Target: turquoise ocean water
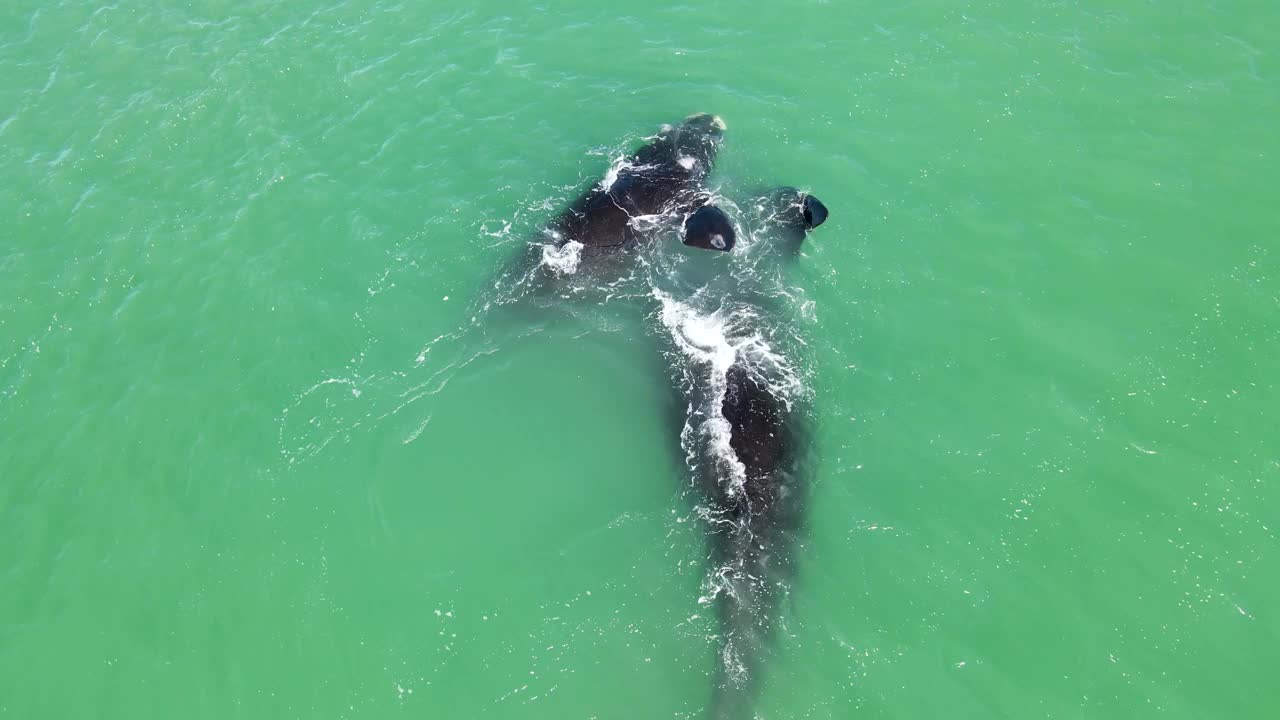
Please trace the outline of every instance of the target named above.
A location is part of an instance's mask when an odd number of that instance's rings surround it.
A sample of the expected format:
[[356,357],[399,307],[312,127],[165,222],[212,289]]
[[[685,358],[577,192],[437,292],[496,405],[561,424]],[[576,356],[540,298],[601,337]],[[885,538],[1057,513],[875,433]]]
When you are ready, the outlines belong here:
[[813,190],[833,211],[777,289],[779,320],[798,341],[815,437],[807,533],[755,711],[761,718],[1270,718],[1280,706],[1280,542],[1280,285],[1280,170],[1280,4],[1261,2],[598,3],[173,2],[97,4],[9,0],[0,9],[0,718],[703,718],[715,675],[717,621],[703,604],[706,548],[682,454],[661,316],[643,282],[578,293],[563,306],[513,303],[498,277],[545,220],[661,124],[707,110],[729,125],[711,185],[729,199],[784,182]]

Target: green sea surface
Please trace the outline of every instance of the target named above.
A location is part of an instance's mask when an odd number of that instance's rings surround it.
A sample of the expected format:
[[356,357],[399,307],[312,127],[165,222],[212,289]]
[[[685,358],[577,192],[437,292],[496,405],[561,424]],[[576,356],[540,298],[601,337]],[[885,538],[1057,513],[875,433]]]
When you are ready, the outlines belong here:
[[708,552],[672,417],[672,387],[651,308],[638,301],[577,303],[573,312],[489,311],[505,292],[493,281],[547,218],[608,168],[611,155],[694,111],[716,112],[729,126],[711,184],[731,198],[783,182],[811,189],[832,209],[788,279],[809,310],[802,321],[815,439],[808,531],[755,711],[762,718],[1274,718],[1280,705],[1280,248],[1280,5],[1273,2],[637,2],[459,3],[218,1],[83,3],[6,0],[0,13],[0,718],[307,718],[704,718],[715,676],[717,620],[700,602]]

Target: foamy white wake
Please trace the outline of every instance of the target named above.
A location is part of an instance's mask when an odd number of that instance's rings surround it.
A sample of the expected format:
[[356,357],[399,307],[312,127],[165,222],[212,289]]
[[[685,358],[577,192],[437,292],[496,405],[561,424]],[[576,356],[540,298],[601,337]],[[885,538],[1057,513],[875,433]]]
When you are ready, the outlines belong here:
[[[738,357],[739,347],[732,343],[726,328],[726,320],[719,310],[701,315],[691,306],[675,299],[663,291],[655,288],[653,295],[661,304],[660,318],[674,345],[686,361],[684,372],[686,385],[696,387],[700,384],[708,390],[702,408],[692,409],[681,438],[687,454],[696,455],[699,437],[705,443],[708,451],[725,473],[728,485],[725,490],[731,498],[742,492],[746,480],[745,467],[730,447],[731,426],[721,411],[727,387],[727,372]],[[698,424],[694,417],[702,417]]]
[[557,248],[554,244],[546,244],[542,246],[542,258],[541,265],[554,274],[560,276],[576,274],[580,263],[584,244],[572,240]]
[[730,499],[742,492],[746,479],[744,466],[730,445],[732,427],[722,412],[728,385],[727,376],[731,367],[740,364],[769,383],[772,390],[788,404],[805,389],[796,369],[762,335],[759,313],[752,305],[733,303],[720,304],[713,310],[700,311],[694,303],[702,297],[697,293],[685,300],[679,300],[666,291],[654,288],[651,293],[660,304],[659,319],[677,353],[678,371],[690,402],[689,414],[682,437],[685,452],[691,461],[703,452],[714,461],[726,483],[725,492]]

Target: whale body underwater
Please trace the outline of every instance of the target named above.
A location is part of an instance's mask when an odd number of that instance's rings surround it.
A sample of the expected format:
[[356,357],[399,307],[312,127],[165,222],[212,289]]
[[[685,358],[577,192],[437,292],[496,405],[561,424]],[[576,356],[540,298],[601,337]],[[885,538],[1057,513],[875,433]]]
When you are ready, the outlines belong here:
[[[696,482],[707,508],[709,557],[718,578],[715,596],[720,626],[719,666],[710,711],[715,720],[741,720],[752,717],[751,706],[758,691],[760,671],[776,630],[778,604],[795,564],[793,555],[803,526],[807,437],[803,413],[750,361],[739,357],[718,377],[707,377],[703,387],[690,388],[690,414],[715,415],[727,422],[730,461],[704,447],[694,467]],[[731,252],[737,243],[735,224],[726,212],[713,204],[704,184],[712,169],[727,126],[718,116],[700,112],[675,125],[668,125],[615,167],[616,171],[587,190],[548,223],[543,232],[558,250],[576,242],[582,259],[622,253],[654,238],[646,218],[680,218],[680,238],[688,247]],[[785,263],[797,255],[807,234],[826,220],[829,211],[816,197],[792,187],[778,187],[753,201],[764,213],[763,233]]]
[[[728,449],[704,447],[696,464],[696,473],[708,508],[709,554],[716,580],[716,601],[720,627],[719,665],[710,716],[716,720],[740,720],[753,717],[752,708],[762,680],[762,667],[770,653],[779,620],[780,603],[796,570],[795,550],[801,542],[809,484],[810,434],[805,410],[770,373],[767,365],[741,351],[721,376],[707,378],[706,385],[720,388],[722,394],[705,398],[700,409],[691,404],[691,415],[718,416],[728,425]],[[763,235],[784,263],[793,262],[809,232],[826,220],[829,211],[816,197],[791,187],[781,187],[756,201],[767,212]],[[762,332],[759,327],[742,330]],[[706,388],[694,393],[706,395]]]

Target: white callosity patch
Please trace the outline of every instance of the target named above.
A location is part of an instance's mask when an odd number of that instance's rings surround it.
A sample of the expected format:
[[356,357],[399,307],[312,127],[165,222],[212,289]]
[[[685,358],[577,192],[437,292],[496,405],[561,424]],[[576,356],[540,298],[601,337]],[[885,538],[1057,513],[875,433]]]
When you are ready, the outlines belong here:
[[691,170],[697,165],[697,159],[690,156],[682,156],[677,159],[677,163],[686,170]]

